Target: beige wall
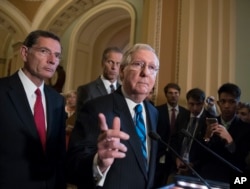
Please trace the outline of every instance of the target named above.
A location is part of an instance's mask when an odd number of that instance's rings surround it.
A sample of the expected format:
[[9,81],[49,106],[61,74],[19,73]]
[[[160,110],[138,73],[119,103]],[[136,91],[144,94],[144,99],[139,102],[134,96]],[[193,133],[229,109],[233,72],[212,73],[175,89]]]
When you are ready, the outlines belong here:
[[30,30],[41,28],[56,32],[61,37],[64,49],[62,65],[66,72],[66,82],[63,90],[73,89],[96,78],[101,72],[100,60],[103,49],[109,45],[116,45],[124,48],[136,42],[148,43],[155,48],[160,60],[160,70],[156,85],[155,100],[157,105],[165,102],[163,87],[169,82],[177,82],[182,89],[181,103],[185,105],[185,92],[191,88],[198,87],[204,89],[207,94],[216,96],[217,89],[223,82],[234,82],[243,88],[243,100],[249,101],[250,92],[247,80],[249,65],[249,49],[250,14],[247,8],[249,4],[249,0],[139,0],[133,1],[109,0],[103,1],[97,0],[95,5],[91,4],[83,9],[81,1],[70,0],[66,1],[52,0],[44,0],[33,19],[28,20],[23,14],[7,1],[0,4],[0,17],[3,21],[0,30],[4,48],[0,48],[0,59],[5,61],[0,62],[0,78],[7,75],[9,65],[11,61],[11,74],[22,65],[22,61],[19,59],[17,45]]

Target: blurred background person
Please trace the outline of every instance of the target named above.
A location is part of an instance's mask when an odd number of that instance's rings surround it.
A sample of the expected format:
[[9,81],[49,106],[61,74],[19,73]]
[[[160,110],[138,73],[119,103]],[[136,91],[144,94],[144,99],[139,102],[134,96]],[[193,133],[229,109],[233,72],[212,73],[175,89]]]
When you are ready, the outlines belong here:
[[101,65],[103,70],[102,75],[95,80],[91,82],[84,85],[79,86],[77,90],[77,111],[81,109],[81,108],[88,100],[101,96],[106,95],[112,92],[117,89],[120,85],[118,81],[119,75],[119,71],[120,65],[123,55],[122,51],[117,47],[109,47],[104,50],[101,62]]
[[250,104],[245,102],[239,102],[237,109],[237,115],[241,120],[250,124]]
[[[187,117],[176,121],[177,131],[173,136],[171,141],[171,145],[181,156],[184,161],[192,167],[199,173],[200,169],[202,165],[203,156],[206,152],[200,145],[193,141],[193,139],[187,136],[183,135],[181,131],[184,129],[191,135],[201,142],[203,143],[207,125],[206,124],[206,118],[215,117],[209,113],[205,108],[205,102],[206,96],[204,91],[198,88],[194,88],[189,90],[186,94],[187,106],[190,113]],[[179,174],[183,175],[194,176],[191,170],[184,164],[182,160],[175,156],[176,168],[174,174]]]
[[67,113],[66,126],[66,150],[68,146],[68,142],[73,128],[75,123],[76,117],[76,106],[77,94],[76,90],[70,90],[72,91],[68,91],[64,96],[65,96],[65,112]]
[[[178,104],[181,91],[181,89],[179,85],[175,83],[168,83],[164,88],[164,92],[166,99],[166,103],[163,104],[156,107],[158,109],[159,113],[159,120],[157,130],[157,132],[161,137],[164,142],[169,143],[172,136],[176,131],[176,126],[175,124],[177,119],[179,120],[183,120],[183,116],[185,118],[189,115],[189,111],[184,107]],[[162,186],[166,184],[167,183],[167,179],[169,175],[173,170],[175,166],[175,160],[171,157],[173,157],[172,152],[167,149],[166,149],[165,145],[159,143],[159,147],[157,161],[157,169],[155,177],[156,187]]]
[[[207,131],[211,139],[207,140],[207,144],[213,151],[221,156],[235,166],[240,169],[244,172],[246,171],[246,157],[250,150],[250,145],[249,141],[250,135],[250,128],[248,123],[244,122],[239,118],[236,115],[237,110],[241,95],[241,90],[236,84],[230,83],[225,83],[219,87],[218,92],[218,100],[217,102],[220,109],[221,114],[217,118],[218,122],[212,124],[207,127]],[[202,168],[202,176],[207,179],[219,181],[229,183],[232,175],[240,174],[233,169],[211,154],[207,154],[204,161],[205,163]]]

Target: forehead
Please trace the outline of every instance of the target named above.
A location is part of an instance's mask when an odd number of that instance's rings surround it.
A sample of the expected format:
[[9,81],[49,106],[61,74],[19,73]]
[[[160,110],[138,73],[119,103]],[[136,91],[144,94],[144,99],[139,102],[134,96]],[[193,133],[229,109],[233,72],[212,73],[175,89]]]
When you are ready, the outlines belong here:
[[187,100],[188,105],[189,104],[197,105],[201,105],[204,103],[202,101],[198,101],[194,99],[191,97]]
[[222,93],[219,95],[219,99],[236,99],[234,96],[228,93]]
[[144,49],[142,49],[135,51],[132,55],[132,60],[138,60],[143,61],[147,63],[152,63],[156,65],[158,65],[157,57],[156,57],[155,53],[152,52],[152,51]]
[[34,45],[36,45],[40,47],[46,47],[50,49],[51,50],[59,52],[61,51],[61,46],[59,42],[59,41],[56,40],[51,38],[43,37],[39,37]]
[[174,93],[179,92],[177,89],[173,88],[168,88],[167,92],[170,93]]
[[122,53],[120,53],[115,51],[111,51],[107,53],[107,57],[118,56],[122,56]]

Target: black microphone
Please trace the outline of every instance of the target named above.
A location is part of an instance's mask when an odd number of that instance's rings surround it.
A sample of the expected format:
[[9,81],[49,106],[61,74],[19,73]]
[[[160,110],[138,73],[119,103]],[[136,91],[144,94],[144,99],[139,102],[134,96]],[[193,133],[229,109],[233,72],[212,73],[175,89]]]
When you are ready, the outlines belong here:
[[226,164],[233,169],[239,172],[239,173],[243,173],[243,171],[238,168],[225,159],[219,155],[203,144],[198,140],[194,137],[188,132],[184,129],[182,129],[181,132],[186,136],[190,137],[196,142],[209,152],[219,159],[224,163]]
[[211,189],[210,185],[192,168],[194,167],[192,167],[187,163],[186,163],[180,155],[167,143],[161,139],[161,136],[155,132],[151,131],[148,134],[148,135],[151,139],[159,141],[171,150],[174,154],[175,155],[184,163],[184,165],[188,167],[192,172],[194,174],[199,178],[201,182],[205,184],[208,188],[209,189]]

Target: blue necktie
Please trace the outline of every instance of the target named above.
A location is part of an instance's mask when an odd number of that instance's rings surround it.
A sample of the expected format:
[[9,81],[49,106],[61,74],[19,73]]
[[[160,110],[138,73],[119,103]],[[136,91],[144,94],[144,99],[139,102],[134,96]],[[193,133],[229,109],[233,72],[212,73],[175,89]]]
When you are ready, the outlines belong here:
[[142,150],[144,158],[145,158],[145,162],[147,162],[147,157],[146,140],[146,133],[144,121],[142,113],[142,106],[143,105],[139,104],[135,106],[135,117],[136,131],[141,141]]

